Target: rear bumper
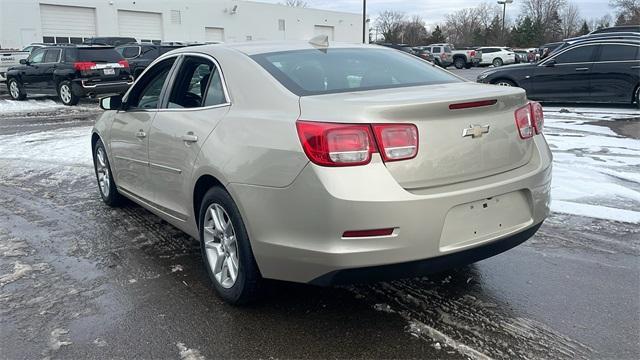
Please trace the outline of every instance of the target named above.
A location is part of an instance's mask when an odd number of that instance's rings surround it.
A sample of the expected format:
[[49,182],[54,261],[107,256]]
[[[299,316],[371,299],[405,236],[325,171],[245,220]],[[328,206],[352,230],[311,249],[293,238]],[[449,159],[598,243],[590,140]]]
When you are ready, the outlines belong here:
[[91,83],[83,79],[74,80],[72,85],[74,94],[82,97],[91,95],[91,96],[107,94],[124,94],[134,82],[132,77],[128,80],[116,81],[112,81],[100,83]]
[[[266,278],[318,284],[342,283],[363,278],[376,279],[384,266],[399,264],[411,273],[391,273],[400,277],[413,275],[413,270],[421,272],[441,269],[479,260],[508,249],[511,244],[532,235],[549,214],[551,175],[551,154],[543,136],[535,136],[535,150],[529,163],[514,170],[466,182],[410,191],[401,187],[391,175],[379,157],[366,166],[346,168],[325,168],[309,164],[289,187],[279,188],[230,183],[228,188],[239,207],[249,234],[253,251],[262,275]],[[346,230],[394,228],[393,234],[389,236],[350,238],[341,237]],[[489,203],[487,213],[482,212],[483,203]],[[471,205],[475,207],[475,212],[466,214]],[[476,253],[471,250],[484,248]]]

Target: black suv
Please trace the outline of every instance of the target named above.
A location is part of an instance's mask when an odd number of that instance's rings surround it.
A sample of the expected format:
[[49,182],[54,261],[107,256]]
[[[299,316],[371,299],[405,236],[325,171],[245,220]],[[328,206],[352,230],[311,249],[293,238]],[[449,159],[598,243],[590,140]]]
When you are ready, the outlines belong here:
[[27,59],[20,60],[21,65],[10,68],[7,73],[7,86],[10,96],[15,100],[22,100],[26,98],[28,93],[58,95],[65,105],[76,105],[80,97],[93,96],[104,94],[120,94],[125,92],[133,82],[128,62],[112,47],[102,46],[80,46],[50,46],[35,49]]
[[95,37],[91,38],[86,38],[82,45],[102,45],[117,46],[130,43],[136,43],[137,39],[130,37]]
[[165,45],[143,44],[128,44],[119,46],[115,49],[129,62],[131,72],[136,79],[148,65],[161,55],[172,50],[184,47],[181,45]]

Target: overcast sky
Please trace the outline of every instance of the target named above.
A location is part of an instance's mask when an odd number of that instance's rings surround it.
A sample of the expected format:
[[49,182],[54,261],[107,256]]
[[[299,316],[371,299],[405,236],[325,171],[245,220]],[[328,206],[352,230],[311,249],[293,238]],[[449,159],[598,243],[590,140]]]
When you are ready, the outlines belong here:
[[[433,24],[442,21],[447,14],[466,7],[472,7],[483,2],[492,3],[496,1],[480,0],[367,0],[368,12],[373,18],[378,13],[385,10],[391,10],[402,11],[409,15],[417,14],[423,17],[427,24]],[[362,0],[305,0],[311,8],[361,13],[362,9]],[[612,9],[608,6],[609,0],[574,0],[573,2],[578,5],[582,17],[589,19],[594,18],[599,18],[608,13],[613,13]],[[513,4],[507,6],[507,17],[513,19],[519,15],[520,11],[520,7],[519,0],[515,0]],[[266,2],[279,3],[284,0],[256,0]]]

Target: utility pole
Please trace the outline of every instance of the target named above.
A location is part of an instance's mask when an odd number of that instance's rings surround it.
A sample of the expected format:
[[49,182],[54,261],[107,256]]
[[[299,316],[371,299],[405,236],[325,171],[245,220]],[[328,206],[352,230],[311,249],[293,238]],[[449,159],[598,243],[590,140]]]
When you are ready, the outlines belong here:
[[503,9],[502,26],[502,34],[503,46],[506,46],[505,39],[505,26],[506,12],[506,8],[507,4],[509,4],[513,3],[513,0],[498,0],[497,3],[503,5]]
[[366,37],[368,32],[367,29],[366,9],[366,0],[363,0],[363,9],[362,22],[363,26],[362,41],[364,43],[366,43]]

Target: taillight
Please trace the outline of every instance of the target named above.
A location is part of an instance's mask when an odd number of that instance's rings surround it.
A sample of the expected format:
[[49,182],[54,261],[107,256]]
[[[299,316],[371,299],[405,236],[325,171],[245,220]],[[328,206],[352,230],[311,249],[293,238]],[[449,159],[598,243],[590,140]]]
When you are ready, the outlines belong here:
[[441,56],[442,59],[445,60],[447,59],[447,54],[446,53],[442,53]]
[[394,161],[410,159],[416,157],[418,150],[418,131],[416,126],[411,124],[372,124],[377,143],[380,148],[382,157],[384,161]]
[[475,57],[476,56],[476,52],[473,50],[471,51],[470,52],[470,57]]
[[382,229],[359,230],[353,230],[345,231],[342,236],[346,238],[355,237],[371,237],[388,236],[392,235],[395,229],[393,228],[386,228]]
[[534,134],[533,124],[532,117],[532,108],[528,102],[527,105],[520,108],[515,111],[515,119],[516,125],[518,129],[519,135],[521,139],[527,139],[531,138]]
[[85,71],[90,70],[97,65],[96,64],[95,62],[75,62],[73,66],[74,66],[74,69],[80,71]]
[[304,121],[297,121],[296,126],[304,150],[309,159],[315,164],[323,166],[351,166],[368,164],[371,160],[371,154],[377,151],[370,127],[369,125],[328,123]]
[[128,68],[129,66],[129,65],[128,61],[123,59],[123,60],[118,61],[118,64],[125,68]]
[[532,120],[532,124],[536,134],[540,134],[543,132],[544,124],[544,114],[542,106],[539,102],[532,101],[529,103],[531,107]]

